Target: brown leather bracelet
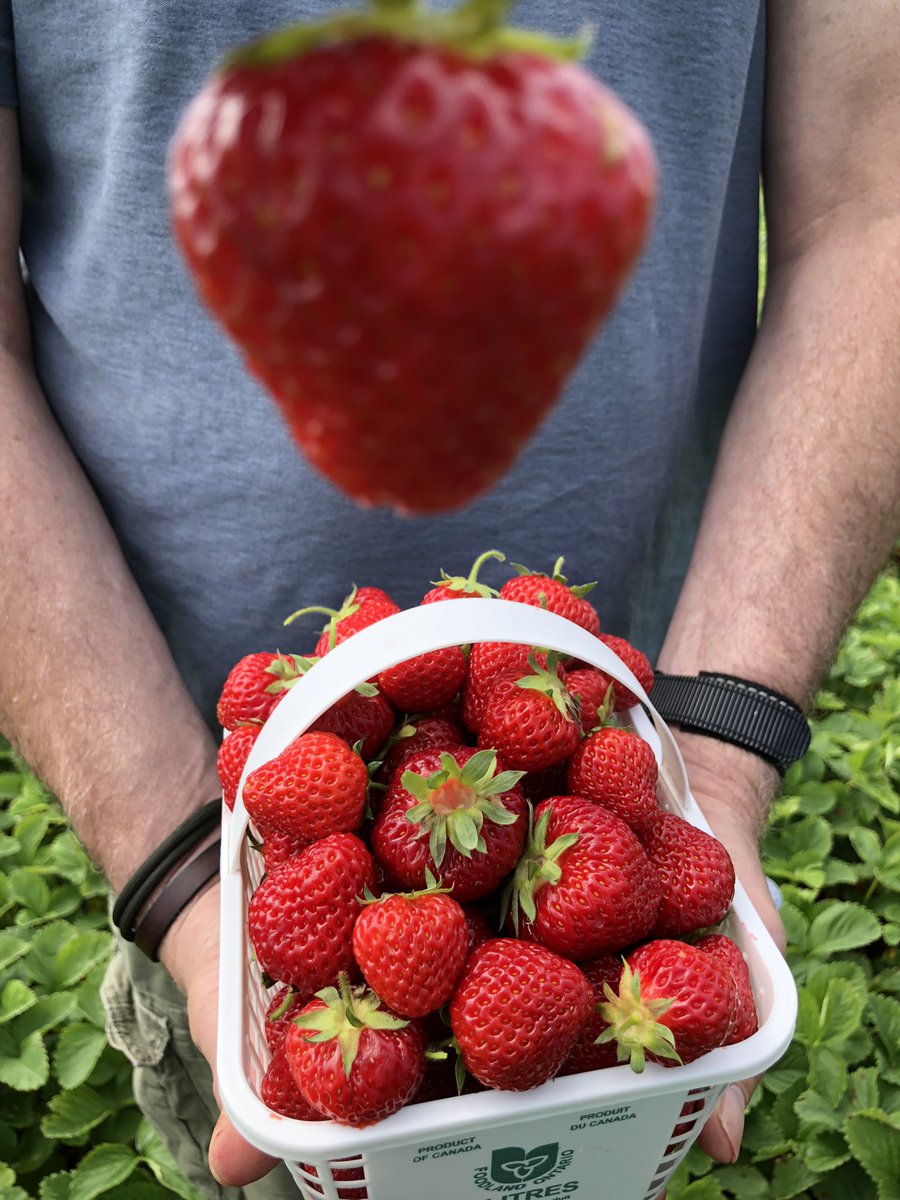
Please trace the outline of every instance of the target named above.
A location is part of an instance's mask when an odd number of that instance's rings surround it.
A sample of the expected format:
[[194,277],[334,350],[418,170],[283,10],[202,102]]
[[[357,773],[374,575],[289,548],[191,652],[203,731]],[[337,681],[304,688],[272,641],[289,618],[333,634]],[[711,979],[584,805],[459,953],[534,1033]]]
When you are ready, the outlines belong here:
[[174,874],[154,899],[147,910],[135,924],[134,943],[153,961],[158,961],[157,951],[161,942],[175,920],[191,900],[208,884],[218,876],[221,847],[220,838],[216,840]]

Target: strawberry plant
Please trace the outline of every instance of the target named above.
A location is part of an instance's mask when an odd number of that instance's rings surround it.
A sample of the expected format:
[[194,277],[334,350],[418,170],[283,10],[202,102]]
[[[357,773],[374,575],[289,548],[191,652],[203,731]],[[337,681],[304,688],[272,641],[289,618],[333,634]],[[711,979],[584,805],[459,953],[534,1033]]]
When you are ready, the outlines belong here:
[[669,1186],[669,1200],[861,1200],[897,1200],[900,1171],[900,921],[900,681],[900,575],[896,559],[874,585],[842,643],[815,707],[811,751],[788,772],[763,847],[766,870],[783,891],[789,962],[799,987],[799,1018],[794,1042],[752,1100],[740,1157],[735,1165],[716,1166],[695,1147]]
[[101,1195],[112,1200],[169,1200],[173,1195],[200,1200],[194,1189],[181,1178],[169,1156],[136,1107],[132,1094],[131,1068],[126,1058],[107,1044],[98,991],[111,950],[105,883],[88,859],[57,806],[7,745],[0,739],[0,1195],[6,1200],[91,1200]]

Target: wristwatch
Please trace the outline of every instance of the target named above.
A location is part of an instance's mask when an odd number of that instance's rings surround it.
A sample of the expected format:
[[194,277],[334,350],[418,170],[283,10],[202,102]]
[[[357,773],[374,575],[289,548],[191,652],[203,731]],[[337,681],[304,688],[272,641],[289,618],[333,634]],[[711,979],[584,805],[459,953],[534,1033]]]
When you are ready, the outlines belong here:
[[810,726],[801,709],[787,697],[760,684],[727,674],[702,670],[697,676],[671,675],[656,670],[651,696],[653,704],[664,720],[685,730],[710,736],[739,746],[760,756],[773,765],[783,774],[787,767],[805,754],[810,742]]

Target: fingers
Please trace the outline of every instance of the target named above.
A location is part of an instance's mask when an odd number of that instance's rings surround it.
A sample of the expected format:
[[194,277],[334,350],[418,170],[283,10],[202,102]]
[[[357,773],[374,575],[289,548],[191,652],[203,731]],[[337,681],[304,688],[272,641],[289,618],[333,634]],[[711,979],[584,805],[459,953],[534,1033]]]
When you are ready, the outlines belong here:
[[724,1090],[713,1112],[700,1134],[698,1144],[711,1158],[723,1163],[732,1163],[737,1160],[743,1133],[745,1109],[762,1076],[758,1076],[733,1084],[729,1084]]
[[228,1187],[241,1187],[263,1177],[276,1166],[278,1160],[264,1153],[251,1145],[237,1132],[226,1115],[222,1114],[219,1118],[210,1142],[208,1160],[210,1172],[220,1185]]

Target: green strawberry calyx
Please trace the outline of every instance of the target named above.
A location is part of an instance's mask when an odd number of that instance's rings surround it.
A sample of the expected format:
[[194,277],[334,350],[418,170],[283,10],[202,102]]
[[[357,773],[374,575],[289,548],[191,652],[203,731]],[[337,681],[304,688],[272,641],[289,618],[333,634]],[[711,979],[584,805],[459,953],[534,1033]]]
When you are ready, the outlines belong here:
[[495,598],[498,594],[497,590],[492,588],[478,580],[478,575],[481,568],[486,561],[493,559],[501,563],[506,561],[504,554],[497,550],[488,550],[481,554],[475,561],[468,576],[449,576],[442,568],[440,580],[430,582],[436,587],[444,587],[450,592],[479,596],[483,598]]
[[287,626],[300,617],[313,613],[329,616],[329,622],[320,631],[329,635],[329,649],[334,649],[336,642],[337,629],[340,622],[358,611],[361,605],[356,599],[358,589],[355,584],[350,593],[344,600],[340,608],[336,609],[323,606],[308,606],[295,611],[284,620],[283,624]]
[[436,12],[418,0],[369,0],[367,7],[357,10],[340,10],[319,21],[288,26],[235,50],[226,59],[224,67],[264,67],[295,58],[324,44],[370,37],[388,37],[410,43],[441,46],[477,59],[506,52],[530,53],[561,60],[577,60],[584,56],[592,41],[592,30],[586,26],[573,38],[555,38],[538,31],[507,27],[503,22],[516,0],[464,0],[453,10]]
[[564,557],[560,556],[555,562],[552,573],[548,576],[535,572],[521,564],[515,563],[510,563],[521,577],[548,578],[554,582],[564,585],[578,598],[583,598],[598,585],[596,581],[580,585],[570,585],[567,578],[562,572],[564,564]]
[[657,1020],[672,1006],[673,999],[644,1000],[641,994],[639,972],[633,972],[626,961],[617,994],[607,982],[602,986],[607,1000],[598,1004],[598,1012],[609,1025],[595,1040],[595,1045],[615,1040],[617,1044],[617,1058],[619,1062],[629,1061],[633,1072],[640,1073],[644,1070],[646,1053],[651,1053],[657,1057],[671,1059],[681,1065],[682,1060],[676,1048],[673,1031]]
[[577,722],[578,716],[578,707],[577,702],[556,672],[561,657],[554,651],[549,651],[547,658],[547,667],[541,667],[534,653],[530,653],[528,659],[529,665],[533,673],[516,680],[516,686],[525,689],[534,690],[544,694],[550,698],[561,715],[568,721]]
[[381,1009],[381,1000],[374,992],[363,986],[351,987],[343,971],[339,976],[338,987],[328,987],[316,993],[316,997],[325,1005],[300,1014],[293,1020],[300,1028],[312,1031],[303,1039],[311,1044],[337,1040],[340,1050],[345,1077],[349,1078],[359,1049],[360,1038],[364,1029],[395,1031],[405,1027],[410,1022]]
[[279,651],[276,659],[265,668],[265,672],[273,676],[273,682],[265,688],[266,693],[276,694],[290,689],[308,668],[307,661],[303,656],[291,654],[283,654]]
[[441,867],[448,842],[466,859],[474,853],[487,853],[487,846],[481,832],[485,819],[501,826],[512,824],[519,818],[495,798],[509,791],[525,774],[521,771],[502,771],[496,775],[497,759],[496,750],[479,750],[461,767],[448,751],[440,754],[441,769],[426,777],[412,770],[403,771],[401,784],[417,802],[406,812],[406,820],[420,827],[416,836],[428,836],[430,856],[436,868]]
[[420,898],[452,893],[452,886],[444,886],[427,867],[425,873],[426,886],[421,889],[398,893],[386,892],[377,896],[365,885],[363,897],[357,897],[358,902],[363,905],[368,905],[382,903],[390,899],[400,899],[414,902]]
[[520,912],[529,922],[534,920],[536,915],[535,895],[544,885],[558,885],[562,876],[562,868],[559,860],[566,851],[578,842],[578,833],[563,834],[547,847],[546,840],[552,805],[548,805],[541,815],[537,823],[530,828],[528,841],[510,882],[503,895],[501,909],[501,923],[505,920],[508,911],[514,929],[518,933]]
[[585,730],[585,736],[598,732],[602,729],[614,725],[613,717],[614,713],[615,697],[614,683],[610,682],[605,692],[603,700],[596,708],[590,726],[587,722],[587,715],[582,706],[580,694],[575,694],[578,701],[582,726]]

